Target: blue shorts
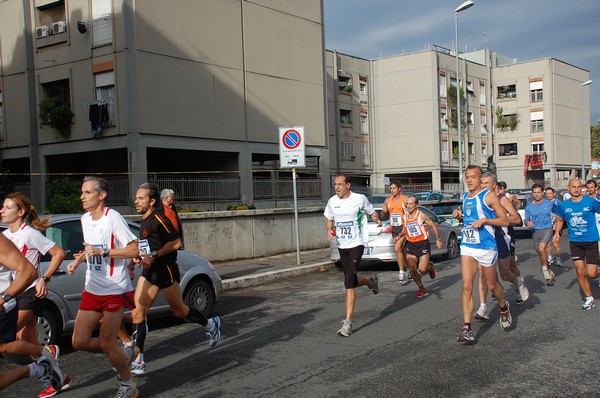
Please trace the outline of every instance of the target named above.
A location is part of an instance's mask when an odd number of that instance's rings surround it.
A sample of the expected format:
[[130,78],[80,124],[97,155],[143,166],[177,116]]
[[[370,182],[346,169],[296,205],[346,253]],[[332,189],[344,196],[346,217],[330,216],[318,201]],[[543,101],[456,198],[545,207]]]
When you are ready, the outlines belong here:
[[18,306],[15,306],[12,310],[7,313],[4,310],[0,311],[0,343],[7,343],[16,340],[17,327],[18,315]]

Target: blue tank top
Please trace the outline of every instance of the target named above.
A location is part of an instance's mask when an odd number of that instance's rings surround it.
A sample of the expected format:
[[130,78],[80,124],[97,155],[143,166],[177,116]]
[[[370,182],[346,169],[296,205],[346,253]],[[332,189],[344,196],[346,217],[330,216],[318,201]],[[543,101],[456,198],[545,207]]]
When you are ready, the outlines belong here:
[[477,230],[472,227],[473,222],[482,218],[496,218],[495,211],[485,204],[484,197],[491,191],[484,189],[473,197],[469,198],[469,192],[465,193],[463,200],[463,233],[461,242],[461,246],[478,249],[491,250],[497,251],[497,246],[495,236],[495,230],[493,226],[489,225],[485,225]]

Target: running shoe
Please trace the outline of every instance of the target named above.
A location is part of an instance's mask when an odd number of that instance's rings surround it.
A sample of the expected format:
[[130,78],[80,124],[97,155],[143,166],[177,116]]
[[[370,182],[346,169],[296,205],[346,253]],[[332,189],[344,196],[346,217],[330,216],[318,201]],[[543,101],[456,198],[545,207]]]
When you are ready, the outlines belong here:
[[557,266],[562,267],[563,265],[563,263],[560,257],[556,256],[558,257],[555,257],[554,264]]
[[220,340],[221,336],[220,327],[221,321],[220,323],[220,318],[217,316],[210,318],[212,321],[212,326],[210,330],[206,331],[206,335],[209,341],[209,345],[212,347],[216,346]]
[[352,332],[352,326],[351,321],[347,320],[342,320],[341,322],[342,326],[337,332],[338,336],[349,337]]
[[542,271],[544,276],[545,284],[548,286],[552,286],[554,283],[554,273],[550,270],[546,268],[543,268]]
[[134,382],[131,386],[123,385],[125,384],[120,384],[119,388],[116,395],[115,394],[115,398],[137,398],[139,395],[139,391],[135,383]]
[[595,307],[595,302],[594,298],[590,296],[591,297],[586,297],[583,304],[581,305],[581,309],[584,310],[589,310]]
[[461,332],[457,339],[458,342],[473,342],[474,340],[474,336],[472,330],[467,325],[463,325],[462,329],[461,327]]
[[429,263],[431,267],[430,271],[429,272],[430,279],[435,279],[436,275],[436,270],[433,262],[430,261]]
[[515,288],[516,294],[515,303],[518,305],[522,305],[524,302],[520,294],[520,292],[518,288],[516,290]]
[[525,284],[521,282],[521,283],[518,287],[519,295],[521,299],[521,303],[517,302],[518,305],[522,305],[524,302],[528,300],[529,296],[529,291]]
[[506,330],[507,329],[511,326],[512,322],[512,317],[510,312],[509,303],[505,300],[506,311],[500,311],[500,323],[502,327]]
[[146,373],[146,366],[145,361],[133,361],[131,367],[131,373],[137,375],[142,375]]
[[480,307],[476,312],[474,316],[475,319],[481,321],[485,321],[489,320],[489,315],[488,315],[486,310]]
[[36,359],[36,363],[44,368],[44,374],[37,378],[42,381],[49,382],[53,386],[55,390],[61,390],[64,384],[65,378],[56,361],[56,360],[49,351],[43,350],[40,356]]
[[62,392],[66,390],[70,387],[71,379],[68,375],[65,375],[65,376],[62,388],[58,391],[53,387],[51,383],[43,383],[46,387],[43,391],[38,394],[38,398],[47,398],[55,396],[57,393]]
[[47,345],[45,345],[43,346],[44,350],[48,351],[55,359],[58,359],[60,354],[60,350],[59,346],[51,344]]
[[371,284],[369,288],[370,289],[372,290],[373,294],[375,294],[375,295],[379,293],[379,279],[377,275],[375,273],[368,278],[371,280]]
[[420,287],[418,291],[415,296],[415,297],[419,299],[425,297],[429,295],[428,291],[423,287]]

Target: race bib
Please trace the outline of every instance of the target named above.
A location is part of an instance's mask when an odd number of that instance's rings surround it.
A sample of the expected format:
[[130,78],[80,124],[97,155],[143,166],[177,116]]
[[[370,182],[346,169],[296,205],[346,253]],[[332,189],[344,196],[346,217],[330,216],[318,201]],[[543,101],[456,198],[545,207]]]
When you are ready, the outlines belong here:
[[411,222],[413,223],[408,223],[406,226],[407,234],[412,238],[418,237],[422,235],[422,231],[420,227],[419,229],[419,224],[415,222]]
[[336,223],[336,236],[339,241],[349,241],[353,240],[356,235],[357,224],[353,221],[349,221],[345,222],[340,222]]
[[391,226],[401,226],[402,224],[402,215],[400,214],[390,214],[390,222]]
[[[102,272],[103,267],[104,263],[104,258],[102,255],[96,256],[87,256],[86,254],[86,261],[88,266],[88,270],[92,271],[93,272]],[[104,244],[91,244],[90,246],[101,248],[103,250],[108,247]]]
[[150,254],[151,252],[148,240],[146,239],[140,239],[139,244],[139,248],[140,254]]
[[464,229],[463,227],[462,237],[462,241],[466,243],[473,244],[479,244],[480,242],[480,238],[479,231],[470,227],[465,227]]

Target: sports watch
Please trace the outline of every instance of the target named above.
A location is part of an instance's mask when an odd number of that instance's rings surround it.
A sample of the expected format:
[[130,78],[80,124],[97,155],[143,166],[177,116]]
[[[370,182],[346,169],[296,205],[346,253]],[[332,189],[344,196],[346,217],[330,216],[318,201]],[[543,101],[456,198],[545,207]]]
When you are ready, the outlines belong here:
[[5,303],[11,300],[12,298],[13,297],[9,294],[5,292],[1,292],[3,293],[0,293],[0,297],[2,298]]

